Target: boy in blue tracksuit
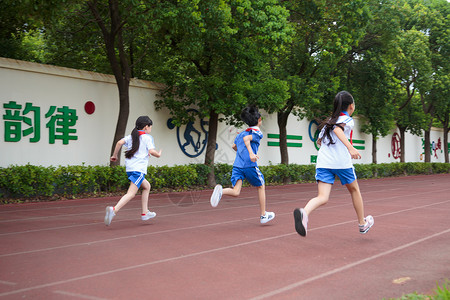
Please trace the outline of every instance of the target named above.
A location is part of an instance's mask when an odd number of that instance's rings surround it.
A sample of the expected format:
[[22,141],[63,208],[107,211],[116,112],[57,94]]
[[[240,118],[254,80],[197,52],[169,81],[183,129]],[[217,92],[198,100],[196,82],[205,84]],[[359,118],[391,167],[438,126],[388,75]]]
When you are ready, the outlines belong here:
[[237,152],[233,167],[231,180],[233,188],[227,188],[223,189],[221,185],[216,185],[210,201],[212,206],[216,207],[221,199],[222,195],[228,195],[236,197],[240,195],[243,180],[247,179],[250,184],[257,187],[260,206],[260,222],[263,224],[273,220],[276,215],[272,212],[266,212],[265,182],[264,177],[258,167],[257,162],[258,157],[257,152],[260,145],[260,141],[263,137],[260,127],[262,121],[261,116],[257,108],[253,107],[246,107],[241,114],[241,118],[249,127],[237,136],[232,147]]

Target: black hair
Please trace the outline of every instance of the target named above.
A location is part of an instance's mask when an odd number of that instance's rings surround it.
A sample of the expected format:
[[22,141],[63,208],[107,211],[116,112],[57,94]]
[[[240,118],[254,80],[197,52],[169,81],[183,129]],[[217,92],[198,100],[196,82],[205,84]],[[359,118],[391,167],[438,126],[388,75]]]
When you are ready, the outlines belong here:
[[258,108],[253,106],[249,106],[249,107],[244,108],[241,113],[241,119],[249,126],[256,126],[261,115],[258,110]]
[[136,120],[135,127],[131,133],[132,141],[132,145],[131,149],[130,149],[125,152],[125,156],[128,160],[129,159],[138,151],[140,144],[140,135],[138,131],[138,130],[142,130],[145,126],[152,126],[153,123],[151,119],[147,116],[141,116]]
[[337,126],[344,130],[341,124],[336,124],[337,121],[340,115],[343,111],[347,111],[349,105],[354,103],[354,99],[350,93],[346,91],[342,91],[337,93],[334,99],[334,105],[333,112],[330,118],[329,118],[321,125],[322,129],[325,126],[324,136],[327,136],[330,145],[335,143],[331,137],[331,131]]

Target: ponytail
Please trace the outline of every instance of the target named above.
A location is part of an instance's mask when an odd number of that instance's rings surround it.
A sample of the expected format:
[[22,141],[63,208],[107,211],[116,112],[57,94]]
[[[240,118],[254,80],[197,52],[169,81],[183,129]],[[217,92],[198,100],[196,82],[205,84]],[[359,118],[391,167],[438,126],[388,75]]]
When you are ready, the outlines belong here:
[[132,146],[130,150],[125,151],[125,158],[129,159],[133,157],[136,152],[138,151],[140,144],[140,135],[138,130],[142,130],[145,126],[152,126],[152,120],[147,116],[140,116],[136,121],[136,125],[134,129],[132,130],[131,134],[132,142]]
[[354,99],[350,93],[346,91],[342,91],[337,93],[334,100],[334,108],[331,117],[327,119],[323,124],[322,122],[321,128],[325,127],[324,135],[328,138],[329,144],[336,144],[332,139],[331,135],[331,131],[337,126],[343,130],[344,130],[342,125],[336,123],[340,115],[343,111],[347,111],[349,105],[354,103]]

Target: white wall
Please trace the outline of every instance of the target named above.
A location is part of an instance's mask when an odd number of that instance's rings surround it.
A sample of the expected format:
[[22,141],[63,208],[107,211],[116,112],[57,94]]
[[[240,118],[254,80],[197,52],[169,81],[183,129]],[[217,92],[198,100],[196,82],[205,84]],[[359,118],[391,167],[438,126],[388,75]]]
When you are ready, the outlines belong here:
[[[109,165],[109,156],[119,110],[118,90],[113,76],[52,66],[0,58],[0,166],[32,164],[45,166],[72,165]],[[156,111],[154,105],[160,84],[139,80],[132,80],[130,87],[130,113],[126,134],[130,133],[138,116],[149,115],[154,124],[152,133],[157,147],[164,151],[160,159],[152,158],[150,163],[154,165],[169,165],[195,163],[203,163],[205,151],[196,157],[189,157],[181,151],[177,138],[177,128],[170,129],[167,124],[170,115],[167,110]],[[40,108],[40,140],[36,142],[29,142],[33,134],[21,137],[19,142],[5,142],[6,109],[4,105],[14,101],[23,107],[17,111],[22,117],[26,102]],[[65,106],[75,110],[78,119],[72,129],[76,129],[77,140],[71,140],[65,145],[62,140],[57,139],[54,144],[49,144],[49,129],[45,126],[52,116],[44,117],[52,105],[59,109]],[[298,121],[295,116],[290,116],[287,128],[288,135],[302,136],[302,140],[291,140],[287,142],[302,143],[302,148],[288,147],[290,163],[305,164],[311,163],[311,156],[318,153],[309,136],[309,121],[305,120]],[[275,113],[270,115],[263,112],[263,121],[262,130],[265,136],[259,151],[259,165],[276,164],[280,162],[279,147],[269,146],[267,142],[276,142],[275,138],[269,138],[269,134],[279,134]],[[239,129],[220,123],[218,130],[216,162],[233,164],[234,152],[230,147]],[[406,161],[421,161],[422,145],[421,137],[406,134]],[[391,147],[392,134],[378,140],[378,163],[400,161],[392,157]],[[357,116],[353,140],[364,140],[365,149],[360,151],[363,157],[358,163],[372,163],[371,153],[372,139],[358,130]],[[194,144],[203,148],[206,135],[198,119],[193,127],[201,136],[198,144],[198,134],[193,130],[187,137],[194,136]],[[443,130],[433,129],[431,136],[431,142],[441,140],[441,148],[443,149]],[[84,106],[87,101],[95,103],[95,111],[92,115],[86,112]],[[445,162],[442,150],[438,150],[436,159],[433,151],[432,162]],[[181,146],[186,142],[184,136],[186,125],[178,129]],[[195,156],[194,148],[190,144],[185,147],[188,154]],[[19,122],[24,130],[31,127],[23,122]],[[28,113],[24,117],[32,117],[33,113]],[[207,125],[203,123],[203,128],[207,131]]]

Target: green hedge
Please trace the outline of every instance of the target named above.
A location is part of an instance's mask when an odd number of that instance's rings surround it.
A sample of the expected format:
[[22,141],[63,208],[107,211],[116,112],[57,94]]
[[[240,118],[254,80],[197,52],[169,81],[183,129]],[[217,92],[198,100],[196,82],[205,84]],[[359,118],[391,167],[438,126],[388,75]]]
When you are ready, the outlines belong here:
[[[75,166],[45,167],[29,165],[13,166],[6,168],[0,168],[0,199],[28,198],[63,197],[75,197],[86,193],[95,194],[123,192],[127,190],[129,183],[123,166],[114,167],[104,166]],[[148,167],[147,179],[151,184],[153,189],[159,190],[170,189],[184,190],[195,187],[206,187],[209,167],[202,164],[189,164],[170,167],[166,166],[157,167],[153,166]],[[359,179],[423,174],[429,174],[450,173],[450,164],[446,163],[393,163],[389,164],[355,164],[356,175]],[[265,177],[267,185],[276,184],[282,184],[284,178],[289,177],[292,183],[313,182],[315,173],[315,165],[298,165],[294,164],[286,165],[280,164],[276,165],[262,166],[260,168]],[[216,182],[225,186],[230,185],[232,166],[225,164],[215,164]]]

